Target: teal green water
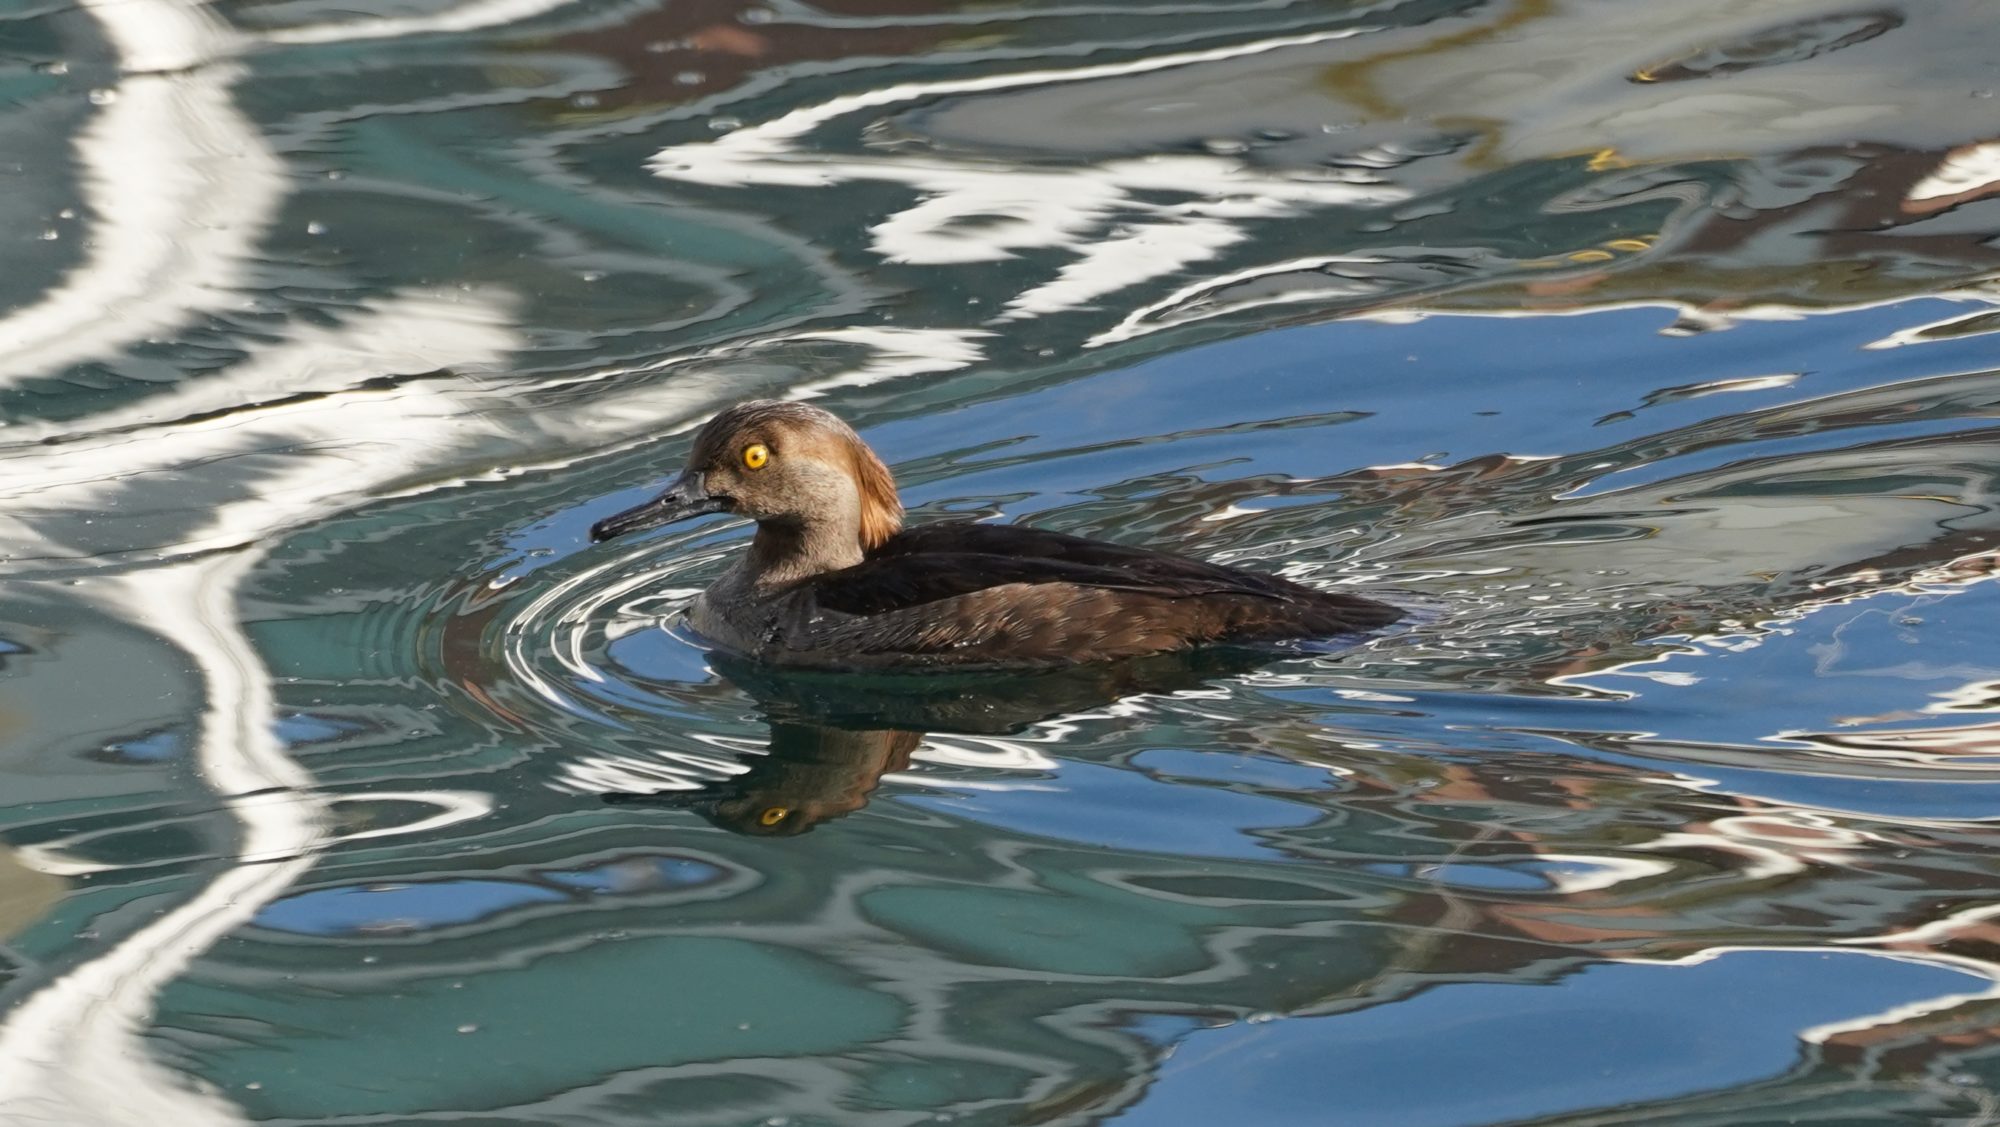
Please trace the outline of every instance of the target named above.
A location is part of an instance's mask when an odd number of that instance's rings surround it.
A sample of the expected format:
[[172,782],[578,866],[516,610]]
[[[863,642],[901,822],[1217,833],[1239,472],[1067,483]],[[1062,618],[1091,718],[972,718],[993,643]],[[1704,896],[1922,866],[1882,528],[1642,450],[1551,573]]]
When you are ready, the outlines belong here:
[[[2000,866],[1997,291],[2000,167],[1994,21],[1979,5],[1396,3],[965,4],[949,0],[469,0],[461,2],[0,5],[0,760],[0,1124],[973,1125],[1986,1123],[2000,1118],[1993,891]],[[1396,631],[1251,662],[1129,667],[1026,680],[776,682],[703,653],[676,615],[747,536],[725,519],[589,547],[588,525],[656,491],[718,406],[762,394],[810,398],[850,419],[894,467],[915,520],[980,516],[1164,547],[1399,600],[1414,612]]]

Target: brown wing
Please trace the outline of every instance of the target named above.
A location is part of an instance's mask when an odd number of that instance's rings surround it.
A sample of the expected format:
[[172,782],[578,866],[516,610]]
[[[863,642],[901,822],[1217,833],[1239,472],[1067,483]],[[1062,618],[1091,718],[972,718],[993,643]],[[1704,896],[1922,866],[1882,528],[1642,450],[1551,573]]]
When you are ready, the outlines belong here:
[[1177,556],[1011,526],[951,524],[926,526],[894,537],[862,564],[811,580],[812,609],[781,644],[802,661],[819,652],[840,664],[900,663],[915,659],[936,665],[1059,665],[1175,650],[1213,642],[1250,642],[1332,635],[1379,627],[1401,617],[1395,608],[1359,597],[1321,593],[1276,577],[1230,569]]
[[928,525],[898,533],[859,565],[816,578],[812,583],[819,606],[849,614],[876,615],[1004,585],[1069,585],[1175,598],[1229,594],[1278,599],[1312,596],[1313,591],[1277,577],[1237,570],[1166,553],[1118,545],[1024,527],[956,522]]

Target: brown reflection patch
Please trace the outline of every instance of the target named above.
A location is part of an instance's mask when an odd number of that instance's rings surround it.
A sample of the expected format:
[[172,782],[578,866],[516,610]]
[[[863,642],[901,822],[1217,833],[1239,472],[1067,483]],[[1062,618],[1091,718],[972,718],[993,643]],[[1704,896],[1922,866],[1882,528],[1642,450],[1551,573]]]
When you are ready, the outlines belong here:
[[[979,33],[966,25],[892,24],[848,27],[790,23],[751,0],[680,0],[639,14],[623,24],[562,37],[557,45],[615,61],[630,77],[621,89],[603,92],[591,116],[636,106],[682,103],[737,86],[758,69],[767,65],[868,56],[900,56],[918,53],[949,38]],[[823,3],[816,6],[841,16],[913,16],[954,11],[963,5],[947,0],[855,0],[845,3]]]
[[1732,39],[1699,47],[1659,63],[1639,69],[1628,80],[1635,83],[1660,83],[1722,76],[1748,70],[1803,61],[1867,41],[1903,25],[1904,19],[1894,12],[1878,11],[1820,16],[1780,25]]
[[67,884],[61,878],[26,867],[11,850],[0,845],[0,939],[6,939],[18,934],[45,917],[53,906],[67,893]]

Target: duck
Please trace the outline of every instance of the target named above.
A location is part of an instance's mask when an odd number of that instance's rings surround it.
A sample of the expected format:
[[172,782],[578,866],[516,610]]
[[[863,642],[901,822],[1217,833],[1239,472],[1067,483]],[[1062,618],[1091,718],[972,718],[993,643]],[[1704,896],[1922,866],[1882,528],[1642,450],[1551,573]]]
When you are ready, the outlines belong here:
[[700,429],[682,471],[658,497],[595,522],[588,533],[593,544],[712,513],[749,517],[756,529],[748,547],[691,603],[686,618],[693,631],[728,655],[783,669],[911,671],[1051,668],[1217,646],[1257,646],[1378,631],[1404,617],[1396,606],[1350,593],[1319,591],[1280,577],[1166,552],[1017,525],[945,520],[907,527],[895,479],[878,454],[841,418],[815,405],[785,400],[751,400],[725,408]]

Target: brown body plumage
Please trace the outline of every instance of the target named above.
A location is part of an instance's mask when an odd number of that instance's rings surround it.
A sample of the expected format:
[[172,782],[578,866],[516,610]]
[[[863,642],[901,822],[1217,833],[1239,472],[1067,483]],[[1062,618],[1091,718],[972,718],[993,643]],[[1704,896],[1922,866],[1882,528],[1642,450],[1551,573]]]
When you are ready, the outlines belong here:
[[696,600],[689,615],[696,630],[731,651],[779,665],[826,668],[1031,667],[1128,657],[1214,644],[1255,644],[1381,628],[1402,616],[1397,608],[1358,596],[1320,592],[1277,577],[1158,552],[1016,526],[953,522],[901,529],[902,509],[890,471],[847,425],[824,410],[795,403],[757,400],[730,408],[703,427],[682,476],[658,499],[598,523],[591,534],[597,540],[703,513],[729,511],[753,518],[758,528],[748,552]]

